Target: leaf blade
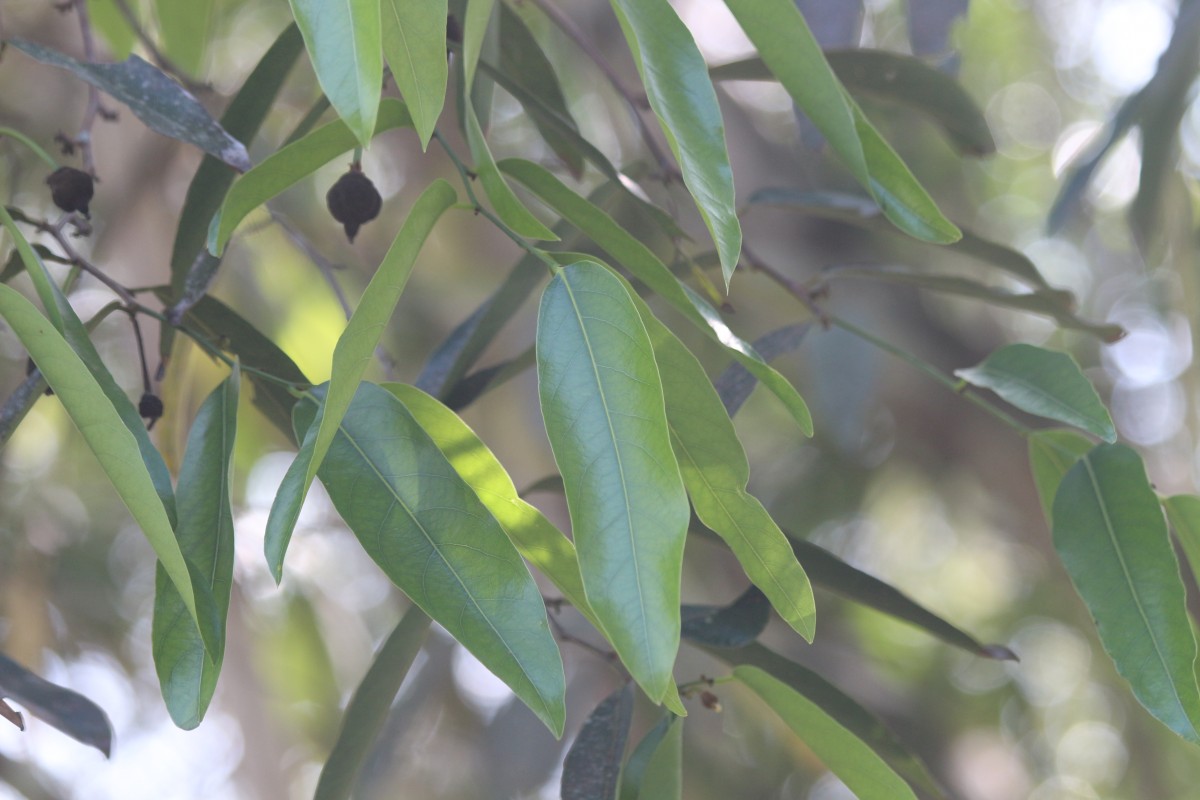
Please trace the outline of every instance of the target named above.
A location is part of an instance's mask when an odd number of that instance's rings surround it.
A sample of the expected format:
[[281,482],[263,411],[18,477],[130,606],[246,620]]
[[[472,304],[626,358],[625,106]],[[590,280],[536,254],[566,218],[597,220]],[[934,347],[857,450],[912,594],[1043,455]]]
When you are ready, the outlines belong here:
[[561,784],[561,800],[611,800],[616,794],[621,768],[621,762],[632,720],[633,694],[630,684],[626,683],[607,697],[592,711],[568,752],[564,763]]
[[447,1],[443,0],[413,3],[402,0],[381,0],[384,52],[396,83],[409,109],[423,149],[427,148],[444,104],[448,75],[446,52],[446,31]]

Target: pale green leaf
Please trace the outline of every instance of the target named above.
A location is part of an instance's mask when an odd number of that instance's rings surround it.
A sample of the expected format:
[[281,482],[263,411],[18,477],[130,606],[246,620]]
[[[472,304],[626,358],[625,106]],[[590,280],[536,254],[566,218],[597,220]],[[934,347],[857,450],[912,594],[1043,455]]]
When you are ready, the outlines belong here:
[[682,721],[676,721],[669,728],[649,759],[642,776],[639,800],[679,800],[682,796],[683,768],[682,761],[682,739],[683,725]]
[[381,0],[384,53],[397,86],[406,102],[423,149],[427,147],[444,104],[448,75],[446,44],[447,0],[426,0],[419,2],[404,0]]
[[183,3],[176,0],[156,0],[158,26],[161,33],[161,46],[170,61],[190,76],[199,74],[204,64],[207,47],[211,38],[214,0],[189,0]]
[[1055,496],[1063,478],[1075,463],[1096,445],[1092,440],[1073,430],[1056,429],[1035,431],[1028,437],[1028,451],[1032,474],[1047,521],[1052,523],[1052,510]]
[[1200,577],[1200,498],[1195,495],[1176,495],[1161,501],[1169,522],[1183,548],[1193,574]]
[[540,221],[533,214],[515,194],[500,172],[492,155],[473,107],[467,105],[464,122],[468,144],[474,159],[479,180],[497,216],[516,233],[524,237],[546,241],[557,241],[558,237]]

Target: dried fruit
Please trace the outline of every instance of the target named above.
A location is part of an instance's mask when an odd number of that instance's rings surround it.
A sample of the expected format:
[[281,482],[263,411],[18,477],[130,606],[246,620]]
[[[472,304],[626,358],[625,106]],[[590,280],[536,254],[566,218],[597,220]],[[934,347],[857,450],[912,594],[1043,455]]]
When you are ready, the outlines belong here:
[[360,227],[377,216],[381,208],[382,199],[372,182],[362,173],[360,164],[355,163],[329,190],[326,197],[328,209],[335,220],[342,223],[349,241],[353,241]]
[[150,428],[163,415],[164,407],[162,400],[157,396],[150,392],[145,392],[139,400],[138,409],[139,415],[148,421]]
[[90,219],[89,205],[94,193],[94,178],[87,173],[73,167],[65,166],[59,168],[49,175],[45,182],[50,186],[52,198],[56,206],[67,212],[78,212]]

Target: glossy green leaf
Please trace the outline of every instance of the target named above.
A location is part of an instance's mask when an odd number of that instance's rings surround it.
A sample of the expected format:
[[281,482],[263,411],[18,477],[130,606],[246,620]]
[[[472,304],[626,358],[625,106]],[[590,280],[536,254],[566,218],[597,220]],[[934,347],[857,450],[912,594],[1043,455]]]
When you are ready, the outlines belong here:
[[563,479],[584,586],[592,607],[625,665],[652,700],[659,702],[672,684],[672,670],[679,639],[682,554],[689,513],[687,498],[671,446],[660,379],[649,338],[628,291],[615,276],[595,263],[581,262],[561,270],[544,292],[538,316],[537,347],[539,394],[547,433]]
[[668,713],[663,715],[638,743],[631,754],[621,772],[619,800],[638,800],[647,766],[676,719],[673,715]]
[[426,0],[419,2],[404,0],[381,0],[384,53],[396,84],[406,102],[423,149],[427,147],[444,104],[448,75],[446,48],[447,0]]
[[203,633],[210,652],[217,652],[211,608],[201,606],[199,614],[196,593],[186,560],[175,537],[173,526],[143,458],[137,441],[88,367],[67,341],[27,299],[7,285],[0,285],[0,315],[26,348],[102,467],[154,550],[180,594],[191,618]]
[[[273,154],[237,180],[229,190],[219,214],[209,232],[208,249],[215,255],[220,255],[238,224],[255,208],[356,146],[357,139],[343,121],[339,120],[325,125]],[[406,106],[398,100],[387,98],[380,104],[375,134],[398,127],[411,127],[412,121]]]
[[788,540],[759,501],[746,491],[750,473],[745,453],[721,401],[698,360],[674,334],[656,318],[639,297],[634,300],[650,338],[661,377],[672,444],[686,488],[697,516],[706,526],[720,535],[731,549],[749,578],[764,592],[783,619],[810,643],[815,632],[816,609],[811,585]]
[[718,250],[726,289],[740,258],[742,235],[736,209],[732,172],[726,145],[723,120],[705,62],[691,35],[667,0],[611,0],[643,80],[647,96],[682,172],[683,180],[693,197]]
[[1096,445],[1092,440],[1073,430],[1037,430],[1028,437],[1028,450],[1033,478],[1047,521],[1051,522],[1054,499],[1063,478],[1074,464]]
[[941,212],[925,190],[866,118],[838,80],[800,13],[792,0],[726,0],[726,4],[757,49],[763,61],[827,139],[858,181],[869,191],[885,214],[895,225],[916,238],[938,243],[949,243],[960,239],[961,233]]
[[503,528],[518,551],[556,586],[566,600],[600,631],[604,630],[587,601],[574,546],[540,511],[520,498],[510,476],[494,455],[463,420],[443,404],[414,386],[394,383],[383,386],[401,401]]
[[557,737],[562,733],[565,713],[563,668],[538,587],[501,526],[397,398],[374,384],[362,383],[340,426],[319,473],[334,505],[367,552],[394,583],[516,693]]
[[437,179],[418,198],[368,286],[335,347],[329,387],[315,424],[310,428],[295,462],[286,474],[267,521],[265,546],[269,568],[277,581],[281,578],[283,559],[305,496],[335,436],[343,415],[349,407],[362,377],[411,273],[421,249],[440,216],[457,199],[453,189],[445,180]]
[[110,757],[113,733],[111,724],[103,710],[91,700],[76,692],[45,680],[4,655],[0,653],[0,698],[8,698],[18,703],[29,712],[76,740],[95,748]]
[[754,643],[737,649],[724,649],[701,645],[701,649],[732,665],[744,665],[758,668],[785,684],[816,705],[840,725],[867,745],[913,788],[931,800],[947,800],[947,793],[930,774],[928,769],[880,719],[818,674],[773,652],[760,644]]
[[347,704],[337,739],[322,769],[313,800],[346,800],[351,797],[360,771],[368,759],[377,737],[382,730],[393,703],[421,647],[432,621],[419,607],[411,606],[378,651],[368,671]]
[[516,195],[501,174],[490,151],[475,111],[468,106],[464,121],[468,144],[474,159],[479,180],[497,216],[517,234],[524,237],[546,241],[555,241],[559,238],[538,219],[532,213]]
[[251,165],[245,146],[221,127],[195,98],[159,69],[135,55],[118,64],[82,62],[36,43],[11,38],[8,43],[41,62],[65,69],[129,107],[140,120],[153,130],[165,136],[194,145],[239,171],[248,170]]
[[1175,495],[1162,501],[1162,505],[1167,515],[1168,520],[1182,547],[1194,575],[1200,574],[1200,498],[1195,495]]
[[1111,417],[1092,385],[1084,375],[1076,361],[1068,354],[1025,344],[1013,344],[998,349],[975,367],[955,370],[955,375],[973,385],[990,389],[1008,402],[1028,413],[1075,426],[1109,442],[1115,442],[1117,435]]
[[649,759],[642,776],[639,800],[681,800],[683,777],[682,770],[682,739],[683,725],[682,721],[678,721],[670,726]]
[[368,146],[376,127],[376,117],[379,107],[383,76],[380,0],[289,0],[319,82],[326,96],[363,148]]
[[907,622],[948,643],[979,656],[1001,660],[1018,660],[1016,655],[1007,647],[997,644],[984,644],[936,614],[917,603],[894,587],[846,563],[821,547],[793,536],[790,541],[812,581],[818,586],[841,595],[846,598]]
[[1053,541],[1059,555],[1076,588],[1095,620],[1102,644],[1142,705],[1165,725],[1190,742],[1200,743],[1200,696],[1194,671],[1197,649],[1185,603],[1185,591],[1159,504],[1138,454],[1127,446],[1102,444],[1083,457],[1067,472],[1058,490],[1053,507]]
[[563,767],[561,783],[561,800],[613,800],[617,792],[622,760],[632,719],[633,705],[633,693],[630,685],[626,683],[600,703],[591,713],[568,751]]
[[860,800],[918,800],[912,789],[899,774],[862,739],[815,703],[785,683],[754,666],[740,666],[733,669],[734,676],[760,697]]
[[538,165],[519,159],[507,159],[498,164],[503,171],[514,177],[580,230],[629,271],[683,314],[707,336],[722,345],[730,355],[754,374],[782,402],[805,435],[812,436],[812,418],[804,400],[790,383],[759,356],[749,344],[738,337],[707,302],[678,281],[665,264],[648,248],[619,225],[607,214],[587,199],[574,192],[551,173]]
[[204,64],[206,50],[211,34],[214,0],[190,0],[182,4],[175,0],[156,0],[156,14],[161,35],[161,45],[166,55],[173,64],[189,75],[198,75]]
[[[234,533],[230,489],[232,452],[235,436],[240,373],[237,367],[209,396],[200,407],[192,426],[180,472],[178,497],[179,521],[175,534],[180,548],[206,579],[216,607],[219,625],[218,634],[223,638],[233,577]],[[157,570],[152,635],[152,650],[163,696],[172,719],[179,728],[191,730],[203,720],[220,674],[222,658],[210,656],[178,593],[160,563]]]

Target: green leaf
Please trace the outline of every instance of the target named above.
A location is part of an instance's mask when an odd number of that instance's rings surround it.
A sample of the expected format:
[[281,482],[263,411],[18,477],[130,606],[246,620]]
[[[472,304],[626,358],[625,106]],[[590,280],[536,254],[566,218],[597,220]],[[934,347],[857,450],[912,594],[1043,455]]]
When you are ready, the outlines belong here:
[[563,668],[538,587],[500,525],[400,401],[376,384],[363,383],[345,416],[319,473],[334,505],[369,555],[393,582],[515,692],[557,737],[562,735],[565,713]]
[[947,800],[948,796],[929,773],[927,768],[880,719],[818,674],[773,652],[760,644],[755,643],[738,649],[723,649],[701,645],[701,649],[732,665],[746,665],[760,669],[805,697],[840,725],[867,745],[910,785],[932,800]]
[[184,4],[173,0],[156,0],[158,26],[161,33],[161,45],[167,57],[184,72],[190,75],[198,75],[203,66],[207,47],[211,35],[214,0],[190,0]]
[[405,0],[382,0],[383,48],[394,79],[411,113],[423,150],[427,147],[444,104],[448,75],[446,43],[447,0],[426,0],[422,2],[409,2]]
[[682,740],[683,722],[679,721],[669,727],[665,735],[653,753],[643,772],[640,792],[638,796],[641,800],[679,800],[682,796]]
[[469,91],[473,86],[476,71],[484,45],[484,41],[494,9],[495,0],[466,0],[466,10],[463,25],[463,42],[462,50],[465,90]]
[[358,777],[387,718],[394,700],[426,636],[431,620],[419,607],[411,606],[376,654],[374,661],[348,703],[337,739],[322,769],[313,800],[345,800],[351,797]]
[[383,75],[380,0],[341,0],[335,3],[324,0],[288,0],[298,24],[320,85],[335,109],[363,147],[368,146],[376,127],[376,116],[379,109]]
[[626,683],[601,702],[591,713],[568,751],[563,767],[561,783],[561,800],[611,800],[616,796],[622,760],[632,719],[633,705],[633,693],[630,684]]
[[974,385],[990,389],[1010,403],[1028,413],[1076,426],[1111,443],[1118,438],[1112,420],[1094,388],[1071,355],[1024,344],[1015,344],[999,348],[976,367],[955,370],[955,375]]
[[269,567],[276,580],[281,580],[284,556],[305,496],[335,436],[343,415],[349,407],[362,377],[411,273],[418,255],[437,220],[456,198],[453,188],[445,180],[437,179],[418,198],[368,286],[335,347],[328,391],[318,413],[317,422],[310,428],[295,462],[288,470],[268,517],[265,546]]
[[937,243],[949,243],[960,239],[961,233],[941,212],[925,190],[866,118],[838,80],[799,11],[792,0],[726,0],[726,4],[757,49],[762,59],[793,99],[825,136],[855,177],[872,195],[886,216],[898,227],[916,238]]
[[648,98],[682,172],[683,178],[717,247],[726,289],[740,258],[742,235],[737,216],[732,175],[725,139],[723,120],[705,62],[692,37],[667,0],[611,0],[642,78]]
[[[236,227],[251,211],[334,159],[355,147],[357,140],[344,121],[339,120],[325,125],[273,154],[237,180],[229,190],[218,216],[210,228],[208,246],[210,252],[219,257]],[[398,127],[411,127],[412,121],[406,106],[398,100],[387,98],[381,102],[375,130],[376,134]]]
[[1073,430],[1056,429],[1035,431],[1028,437],[1028,451],[1032,474],[1047,521],[1052,523],[1052,510],[1055,496],[1063,478],[1074,464],[1095,446],[1093,441]]
[[114,0],[87,0],[87,9],[92,26],[104,39],[113,58],[117,60],[123,60],[129,56],[136,41],[136,34]]
[[41,62],[67,70],[129,107],[140,120],[153,130],[165,136],[194,145],[239,171],[249,170],[251,164],[245,147],[218,124],[195,98],[159,69],[135,55],[118,64],[81,62],[39,44],[18,39],[11,39],[7,42]]
[[198,609],[197,596],[186,560],[175,537],[171,520],[143,458],[139,444],[88,367],[66,341],[27,299],[7,285],[0,285],[0,315],[25,346],[145,535],[181,596],[191,618],[205,635],[205,641],[210,652],[217,652],[210,608]]
[[759,696],[860,800],[918,800],[907,782],[862,739],[815,703],[786,684],[755,666],[740,666],[733,669],[734,676]]
[[0,698],[11,699],[33,714],[58,730],[85,744],[94,747],[109,758],[113,734],[112,727],[104,711],[90,699],[69,689],[47,681],[0,653]]
[[819,586],[861,604],[907,622],[948,643],[979,656],[1002,660],[1018,660],[1016,655],[1005,646],[996,644],[983,644],[973,637],[917,603],[889,584],[853,567],[817,545],[792,536],[791,543],[812,581]]
[[474,108],[467,104],[464,122],[468,144],[476,165],[476,171],[485,193],[499,218],[519,235],[529,238],[547,241],[555,241],[559,238],[532,214],[515,194],[499,171],[488,146]]
[[443,404],[414,386],[394,383],[382,385],[400,400],[449,461],[461,478],[469,485],[499,523],[521,555],[551,580],[566,600],[600,631],[604,630],[587,601],[574,546],[540,511],[520,498],[511,478],[495,456],[462,419]]
[[592,240],[636,277],[682,313],[707,336],[720,344],[779,398],[806,436],[813,435],[811,415],[803,399],[791,384],[759,356],[749,344],[737,337],[708,303],[681,283],[652,251],[625,230],[601,209],[569,188],[548,171],[536,164],[518,159],[507,159],[499,163],[501,169],[518,180]]
[[1193,743],[1200,743],[1200,696],[1195,677],[1196,644],[1185,604],[1185,593],[1159,504],[1138,454],[1127,446],[1101,444],[1079,460],[1062,480],[1053,505],[1053,540],[1063,564],[1096,623],[1102,644],[1142,705],[1171,730]]
[[764,630],[770,619],[770,604],[765,594],[755,586],[751,586],[731,604],[723,607],[703,605],[684,605],[682,611],[682,635],[692,642],[724,648],[735,648],[744,646],[754,641]]
[[[179,522],[175,535],[181,550],[208,582],[218,616],[218,633],[223,639],[233,576],[234,534],[230,492],[231,461],[235,436],[240,373],[236,366],[230,376],[207,397],[193,423],[179,477]],[[209,656],[179,594],[160,564],[157,570],[152,635],[152,649],[162,693],[172,719],[179,728],[191,730],[201,723],[214,692],[223,660]]]
[[583,581],[589,601],[626,667],[652,700],[660,702],[672,684],[672,669],[678,644],[680,619],[679,600],[683,548],[689,514],[687,499],[672,450],[664,407],[663,391],[649,338],[628,292],[616,277],[595,263],[581,262],[561,270],[544,292],[538,314],[537,345],[539,392],[545,425],[564,483]]
[[[752,393],[758,382],[757,377],[739,363],[733,363],[726,368],[713,384],[728,414],[732,419]],[[772,360],[799,347],[810,328],[811,323],[796,323],[769,331],[756,339],[752,344],[753,349],[765,360]]]
[[634,300],[653,346],[663,388],[671,441],[687,492],[700,520],[724,539],[751,580],[764,592],[783,619],[810,643],[815,632],[816,609],[810,582],[786,537],[759,501],[747,492],[750,471],[745,452],[720,399],[698,360],[669,329],[658,320],[640,298]]
[[671,728],[676,717],[667,712],[659,720],[645,735],[636,746],[621,772],[621,779],[619,800],[638,800],[648,764],[657,751],[660,744]]
[[1193,495],[1176,495],[1162,501],[1162,505],[1181,545],[1194,575],[1200,574],[1200,497]]

